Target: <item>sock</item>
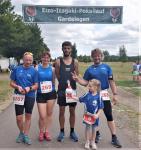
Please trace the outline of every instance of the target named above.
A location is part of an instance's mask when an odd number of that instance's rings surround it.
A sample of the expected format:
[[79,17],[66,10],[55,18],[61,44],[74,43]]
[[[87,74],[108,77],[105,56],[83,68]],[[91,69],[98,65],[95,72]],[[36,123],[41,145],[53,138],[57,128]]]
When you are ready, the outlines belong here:
[[74,132],[74,128],[71,128],[70,131],[70,133]]
[[96,131],[96,135],[100,135],[100,132],[98,131]]
[[63,128],[59,130],[62,132],[64,132],[64,128]]
[[112,134],[112,138],[115,138],[117,136],[114,134]]

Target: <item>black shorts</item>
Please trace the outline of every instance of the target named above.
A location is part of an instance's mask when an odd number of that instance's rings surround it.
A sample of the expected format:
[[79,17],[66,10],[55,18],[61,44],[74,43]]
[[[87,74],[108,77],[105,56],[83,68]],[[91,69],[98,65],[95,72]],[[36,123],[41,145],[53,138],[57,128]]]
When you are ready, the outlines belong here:
[[15,104],[15,110],[16,116],[21,115],[24,113],[24,109],[25,109],[25,113],[32,114],[33,106],[34,106],[35,98],[25,96],[25,100],[24,105],[19,105]]
[[37,93],[37,95],[36,99],[37,103],[47,103],[48,100],[53,100],[57,98],[57,96],[56,91],[51,91],[53,92],[45,93]]
[[63,91],[59,91],[57,92],[58,96],[57,104],[60,106],[69,106],[74,107],[78,104],[76,102],[70,103],[66,103],[66,99],[65,92]]
[[113,121],[112,108],[111,101],[109,100],[107,101],[103,101],[104,105],[104,109],[103,110],[106,117],[107,121]]

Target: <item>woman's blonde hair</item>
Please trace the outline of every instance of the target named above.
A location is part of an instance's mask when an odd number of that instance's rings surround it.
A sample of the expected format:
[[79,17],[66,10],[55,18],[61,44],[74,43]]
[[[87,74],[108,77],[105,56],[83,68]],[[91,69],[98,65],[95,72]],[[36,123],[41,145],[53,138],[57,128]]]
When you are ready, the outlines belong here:
[[89,82],[92,86],[96,86],[97,87],[97,91],[100,92],[101,90],[101,85],[100,81],[96,79],[91,79],[93,80],[89,80]]

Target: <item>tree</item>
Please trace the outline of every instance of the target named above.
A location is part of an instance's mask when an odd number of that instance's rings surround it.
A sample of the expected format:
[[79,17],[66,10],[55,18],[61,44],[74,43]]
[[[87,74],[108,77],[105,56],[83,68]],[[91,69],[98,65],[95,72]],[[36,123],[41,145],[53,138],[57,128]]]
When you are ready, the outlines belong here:
[[77,53],[76,44],[74,42],[74,45],[72,47],[72,55],[71,53],[72,58],[77,58]]
[[103,50],[104,57],[104,61],[108,62],[109,60],[110,62],[110,55],[108,51],[106,49],[104,52]]
[[119,49],[119,60],[123,62],[127,62],[128,60],[128,58],[126,54],[126,49],[124,45],[122,45]]
[[6,57],[14,57],[19,61],[22,57],[22,56],[25,51],[29,51],[33,53],[35,58],[38,57],[38,56],[40,52],[48,49],[46,44],[43,42],[43,38],[41,37],[41,33],[40,29],[37,24],[26,24],[22,21],[22,17],[18,15],[17,15],[13,12],[13,8],[11,4],[11,1],[7,0],[4,0],[0,1],[0,54],[1,54]]

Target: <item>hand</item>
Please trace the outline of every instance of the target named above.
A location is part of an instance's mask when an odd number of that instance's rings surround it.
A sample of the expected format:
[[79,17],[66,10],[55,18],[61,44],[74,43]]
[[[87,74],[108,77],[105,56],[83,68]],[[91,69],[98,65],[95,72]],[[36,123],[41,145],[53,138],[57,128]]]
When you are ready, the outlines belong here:
[[27,92],[20,86],[17,87],[18,91],[22,94],[25,94]]
[[30,87],[26,87],[25,90],[26,94],[27,93],[30,91]]
[[94,114],[95,119],[98,119],[99,118],[98,114]]
[[78,77],[79,78],[75,71],[73,73],[71,72],[73,80],[78,81]]
[[117,103],[117,95],[113,95],[113,98],[112,105],[116,105]]

